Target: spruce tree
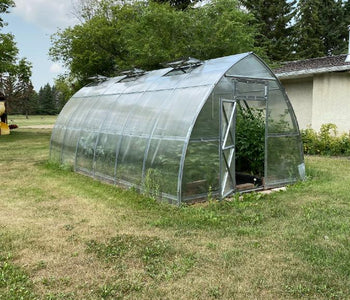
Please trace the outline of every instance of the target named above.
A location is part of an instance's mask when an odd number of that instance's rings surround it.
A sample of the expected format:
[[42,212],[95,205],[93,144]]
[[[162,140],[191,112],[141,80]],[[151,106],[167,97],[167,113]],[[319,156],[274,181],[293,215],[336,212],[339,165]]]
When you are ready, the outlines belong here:
[[324,55],[325,51],[321,37],[322,27],[321,23],[319,10],[321,5],[320,0],[299,0],[298,5],[297,21],[295,26],[296,40],[296,49],[297,55],[299,59],[303,59],[322,56]]
[[33,106],[31,101],[31,97],[33,93],[33,86],[30,78],[32,74],[31,70],[32,66],[30,62],[23,58],[18,63],[13,69],[13,72],[8,75],[5,80],[3,80],[5,94],[7,97],[8,107],[9,113],[18,113],[25,114],[27,118],[29,114],[33,112]]
[[345,21],[347,25],[350,25],[350,0],[344,0],[343,3],[344,19],[344,23]]
[[30,109],[30,114],[40,114],[39,101],[39,97],[37,92],[33,89],[32,92],[29,97],[29,101],[31,110]]
[[253,14],[255,18],[255,23],[258,27],[259,35],[256,37],[257,41],[257,45],[266,49],[269,58],[274,61],[283,61],[291,59],[293,54],[292,27],[292,22],[295,12],[294,8],[296,1],[294,0],[290,1],[284,0],[258,0],[254,1],[246,0],[242,0],[243,5],[247,8],[247,10]]
[[40,88],[39,93],[39,98],[40,112],[41,114],[45,114],[52,115],[57,113],[57,110],[55,104],[55,97],[54,92],[50,84],[46,84],[45,86]]
[[347,30],[347,27],[343,25],[344,19],[344,12],[341,0],[321,0],[321,6],[319,10],[322,23],[322,38],[323,44],[325,51],[325,55],[334,55],[339,54],[343,52],[345,46],[343,38],[344,34]]
[[349,34],[347,29],[350,24],[350,0],[345,0],[347,1],[343,1],[343,22],[341,27],[342,29],[343,50],[342,53],[348,53],[349,49],[348,50]]
[[302,59],[333,55],[334,55],[344,52],[345,43],[344,38],[344,33],[347,30],[344,24],[344,8],[341,0],[299,0],[298,5],[298,10],[295,27],[296,29],[296,45],[297,56]]

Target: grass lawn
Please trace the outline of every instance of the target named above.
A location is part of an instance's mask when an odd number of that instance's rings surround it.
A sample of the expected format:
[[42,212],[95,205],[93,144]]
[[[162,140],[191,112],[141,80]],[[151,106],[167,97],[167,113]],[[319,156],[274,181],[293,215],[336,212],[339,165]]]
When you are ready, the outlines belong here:
[[0,138],[0,299],[350,299],[350,160],[346,158],[306,157],[308,180],[288,188],[286,192],[279,192],[268,195],[246,194],[243,199],[229,202],[203,204],[179,208],[155,202],[132,191],[125,191],[57,167],[47,164],[50,131],[46,129],[20,129]]
[[24,126],[27,127],[31,126],[48,125],[54,125],[56,121],[57,117],[56,115],[32,115],[28,116],[28,120],[25,115],[9,115],[8,118],[8,123],[11,124],[15,124],[19,126],[20,128]]

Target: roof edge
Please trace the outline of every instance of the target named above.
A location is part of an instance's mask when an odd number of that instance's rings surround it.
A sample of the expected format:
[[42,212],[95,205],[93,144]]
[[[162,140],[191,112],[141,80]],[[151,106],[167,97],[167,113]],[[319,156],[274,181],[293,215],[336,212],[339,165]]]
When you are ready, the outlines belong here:
[[304,70],[287,72],[275,73],[276,76],[280,79],[289,79],[306,77],[310,77],[316,74],[345,71],[350,70],[350,65],[345,65],[343,66],[326,67]]

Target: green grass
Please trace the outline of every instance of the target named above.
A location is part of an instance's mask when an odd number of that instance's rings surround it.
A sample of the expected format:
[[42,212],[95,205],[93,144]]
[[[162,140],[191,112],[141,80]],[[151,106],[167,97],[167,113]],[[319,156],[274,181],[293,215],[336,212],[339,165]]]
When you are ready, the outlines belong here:
[[33,287],[32,283],[29,278],[28,274],[21,268],[12,263],[13,258],[12,253],[11,241],[11,237],[7,234],[0,230],[0,299],[34,299],[36,298],[32,291]]
[[43,129],[19,129],[6,136],[0,137],[0,181],[0,299],[95,299],[346,299],[350,298],[350,187],[350,162],[349,158],[306,157],[308,180],[287,188],[286,192],[277,192],[269,195],[255,194],[245,194],[243,198],[234,197],[231,201],[217,202],[179,207],[170,206],[140,195],[131,190],[122,190],[110,185],[98,182],[47,162],[50,131]]
[[15,124],[19,126],[19,127],[28,126],[51,125],[54,125],[56,121],[57,117],[56,115],[32,115],[28,116],[28,120],[25,115],[9,115],[8,118],[8,123],[11,124]]

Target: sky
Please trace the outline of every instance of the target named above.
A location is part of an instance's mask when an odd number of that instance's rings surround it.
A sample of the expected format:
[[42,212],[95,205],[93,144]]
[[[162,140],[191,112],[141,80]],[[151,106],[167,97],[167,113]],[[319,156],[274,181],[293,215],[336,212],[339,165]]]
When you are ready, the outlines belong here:
[[32,64],[32,82],[36,91],[48,83],[53,86],[55,76],[64,73],[63,67],[59,64],[51,61],[48,54],[51,45],[50,40],[50,36],[60,28],[63,29],[78,22],[73,13],[73,9],[72,0],[15,0],[16,7],[10,10],[10,13],[6,15],[2,18],[9,24],[3,28],[3,32],[10,32],[14,34],[16,43],[19,50],[19,58],[26,57]]

